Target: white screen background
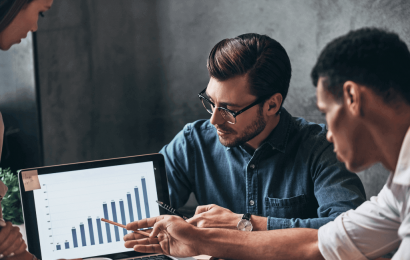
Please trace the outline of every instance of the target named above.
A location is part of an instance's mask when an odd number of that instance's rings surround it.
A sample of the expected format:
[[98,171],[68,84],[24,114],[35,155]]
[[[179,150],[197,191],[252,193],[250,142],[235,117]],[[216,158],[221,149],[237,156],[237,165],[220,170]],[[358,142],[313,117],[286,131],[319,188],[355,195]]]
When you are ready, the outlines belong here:
[[[66,259],[95,256],[116,253],[133,250],[124,248],[124,229],[118,227],[119,239],[117,242],[114,225],[108,225],[112,242],[108,243],[108,236],[105,222],[101,221],[99,226],[97,219],[104,218],[103,202],[107,204],[108,219],[113,220],[113,211],[112,202],[115,202],[115,210],[118,223],[123,223],[122,216],[124,215],[126,224],[131,221],[130,206],[131,205],[134,222],[139,219],[136,200],[135,186],[138,190],[141,218],[147,217],[142,181],[144,177],[146,184],[147,197],[150,217],[159,215],[159,209],[156,203],[157,195],[154,171],[154,166],[152,162],[138,163],[50,174],[39,175],[41,189],[33,191],[36,209],[42,259],[51,260],[62,258]],[[77,247],[74,248],[73,227],[76,231]],[[91,217],[92,233],[90,230],[89,217]],[[120,205],[122,199],[124,214],[122,212]],[[81,223],[85,232],[81,232]],[[100,232],[98,226],[102,227]],[[129,206],[129,199],[132,199]],[[94,241],[92,246],[92,236]],[[60,250],[56,250],[59,245]]]

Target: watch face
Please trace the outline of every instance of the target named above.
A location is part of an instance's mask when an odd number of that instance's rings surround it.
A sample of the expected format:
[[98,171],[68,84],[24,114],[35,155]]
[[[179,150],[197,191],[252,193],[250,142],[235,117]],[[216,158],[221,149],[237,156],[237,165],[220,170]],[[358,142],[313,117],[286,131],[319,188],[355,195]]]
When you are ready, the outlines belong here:
[[245,219],[241,219],[241,221],[239,222],[237,226],[238,230],[245,231],[252,231],[253,227],[250,221]]

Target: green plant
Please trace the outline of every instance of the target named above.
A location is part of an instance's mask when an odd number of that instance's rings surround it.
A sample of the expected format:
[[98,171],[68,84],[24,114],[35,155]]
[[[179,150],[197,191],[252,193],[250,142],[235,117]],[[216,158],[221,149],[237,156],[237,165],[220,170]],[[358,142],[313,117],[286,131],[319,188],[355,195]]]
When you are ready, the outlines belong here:
[[22,208],[21,204],[19,187],[18,180],[18,176],[12,172],[9,168],[5,169],[0,168],[0,178],[3,183],[8,187],[8,191],[3,199],[1,203],[3,215],[4,220],[9,221],[16,225],[23,224]]

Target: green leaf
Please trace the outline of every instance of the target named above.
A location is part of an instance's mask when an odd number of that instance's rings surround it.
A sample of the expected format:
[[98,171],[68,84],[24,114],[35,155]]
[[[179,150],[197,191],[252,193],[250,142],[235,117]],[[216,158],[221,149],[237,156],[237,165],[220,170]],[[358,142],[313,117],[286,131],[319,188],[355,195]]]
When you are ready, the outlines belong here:
[[12,172],[9,168],[5,169],[0,168],[0,178],[3,182],[8,188],[8,191],[2,202],[3,217],[6,221],[10,221],[14,224],[22,224],[23,222],[22,209],[20,197],[20,193],[18,183],[18,179],[17,175]]

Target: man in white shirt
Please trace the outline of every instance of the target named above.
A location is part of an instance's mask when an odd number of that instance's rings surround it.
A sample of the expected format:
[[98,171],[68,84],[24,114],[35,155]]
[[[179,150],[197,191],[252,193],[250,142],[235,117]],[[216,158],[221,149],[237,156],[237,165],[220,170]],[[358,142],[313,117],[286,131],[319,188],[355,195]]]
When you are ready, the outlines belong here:
[[[345,163],[348,169],[356,172],[369,167],[375,163],[380,162],[391,171],[388,181],[378,196],[364,203],[355,210],[350,210],[344,213],[318,230],[303,228],[296,229],[254,232],[212,228],[206,229],[196,227],[175,216],[160,216],[128,224],[127,228],[131,230],[151,226],[155,226],[149,239],[135,233],[125,236],[125,246],[141,252],[155,252],[183,256],[206,254],[221,258],[249,259],[373,259],[380,257],[394,249],[399,248],[392,259],[410,259],[410,80],[410,53],[406,45],[397,34],[374,28],[363,28],[349,33],[330,42],[321,53],[311,75],[314,84],[317,88],[317,107],[325,114],[328,127],[327,139],[334,143],[335,151],[339,160]],[[200,206],[194,219],[210,210],[219,212],[221,217],[226,209],[214,206]]]

